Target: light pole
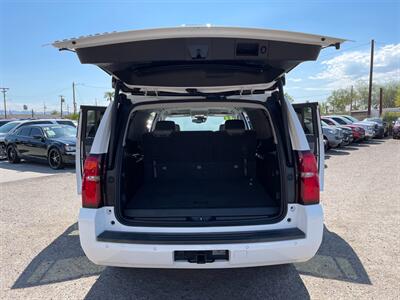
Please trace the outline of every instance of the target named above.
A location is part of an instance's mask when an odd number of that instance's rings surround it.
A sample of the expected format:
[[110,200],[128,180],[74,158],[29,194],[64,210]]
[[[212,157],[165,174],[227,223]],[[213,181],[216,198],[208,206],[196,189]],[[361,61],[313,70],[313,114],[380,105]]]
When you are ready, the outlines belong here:
[[2,87],[4,88],[0,88],[3,94],[4,106],[4,116],[6,120],[7,118],[7,114],[6,99],[6,93],[9,89],[10,88],[6,88]]
[[62,95],[58,96],[60,97],[60,116],[62,119],[63,115],[63,104],[65,101],[64,96]]

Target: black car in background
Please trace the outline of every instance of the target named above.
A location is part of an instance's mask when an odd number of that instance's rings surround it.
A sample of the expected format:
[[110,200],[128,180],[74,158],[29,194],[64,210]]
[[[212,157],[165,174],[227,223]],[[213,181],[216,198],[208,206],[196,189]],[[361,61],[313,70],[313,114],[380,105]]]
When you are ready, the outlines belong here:
[[76,137],[76,128],[68,125],[40,124],[35,124],[21,127],[6,136],[5,140],[7,159],[12,163],[18,163],[21,159],[47,161],[50,167],[54,169],[60,169],[66,164],[73,164],[75,161]]
[[39,124],[54,124],[67,125],[71,126],[76,127],[75,123],[71,120],[65,119],[21,119],[17,120],[11,120],[7,123],[0,127],[0,159],[7,157],[5,142],[5,137],[9,134],[21,127],[30,125]]

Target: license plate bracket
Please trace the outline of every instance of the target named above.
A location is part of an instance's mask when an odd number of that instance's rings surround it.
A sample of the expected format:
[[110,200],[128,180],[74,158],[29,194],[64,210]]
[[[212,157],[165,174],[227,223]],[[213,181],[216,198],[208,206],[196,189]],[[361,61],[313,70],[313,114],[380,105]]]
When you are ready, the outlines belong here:
[[212,263],[216,261],[229,261],[229,251],[227,250],[209,250],[199,251],[195,250],[197,251],[174,251],[174,261],[182,262],[183,261],[191,263],[201,264]]

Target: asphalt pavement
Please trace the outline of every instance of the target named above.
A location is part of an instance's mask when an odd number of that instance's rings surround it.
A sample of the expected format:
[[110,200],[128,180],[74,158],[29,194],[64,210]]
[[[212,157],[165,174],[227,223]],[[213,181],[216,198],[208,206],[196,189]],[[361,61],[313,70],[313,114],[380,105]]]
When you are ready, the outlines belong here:
[[5,161],[0,161],[0,239],[1,299],[221,299],[339,299],[344,298],[361,299],[399,299],[400,261],[400,140],[383,139],[329,151],[326,156],[325,190],[322,194],[325,216],[325,226],[323,243],[316,256],[306,263],[266,267],[219,270],[178,270],[132,269],[96,266],[86,258],[80,246],[76,221],[81,199],[76,195],[75,176],[72,168],[56,171],[49,169],[46,165],[26,163],[12,165]]

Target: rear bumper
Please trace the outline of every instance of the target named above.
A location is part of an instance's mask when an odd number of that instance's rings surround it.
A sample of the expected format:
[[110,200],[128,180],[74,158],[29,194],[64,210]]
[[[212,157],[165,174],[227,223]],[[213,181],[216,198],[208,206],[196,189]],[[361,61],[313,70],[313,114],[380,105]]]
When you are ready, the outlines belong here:
[[[100,265],[127,267],[172,268],[227,268],[269,265],[306,261],[314,256],[320,245],[322,239],[323,225],[323,214],[321,205],[304,206],[292,204],[287,217],[277,224],[233,227],[187,227],[175,228],[131,227],[120,224],[115,218],[112,207],[97,209],[81,209],[79,217],[79,229],[81,245],[88,258],[93,262]],[[174,251],[205,251],[208,250],[229,250],[229,259],[205,264],[190,263],[185,261],[174,261]],[[208,240],[201,239],[205,236],[212,237]],[[236,236],[232,239],[226,238],[226,236]],[[237,237],[245,237],[238,241]],[[185,240],[184,236],[191,237]],[[111,221],[116,222],[111,226]]]

